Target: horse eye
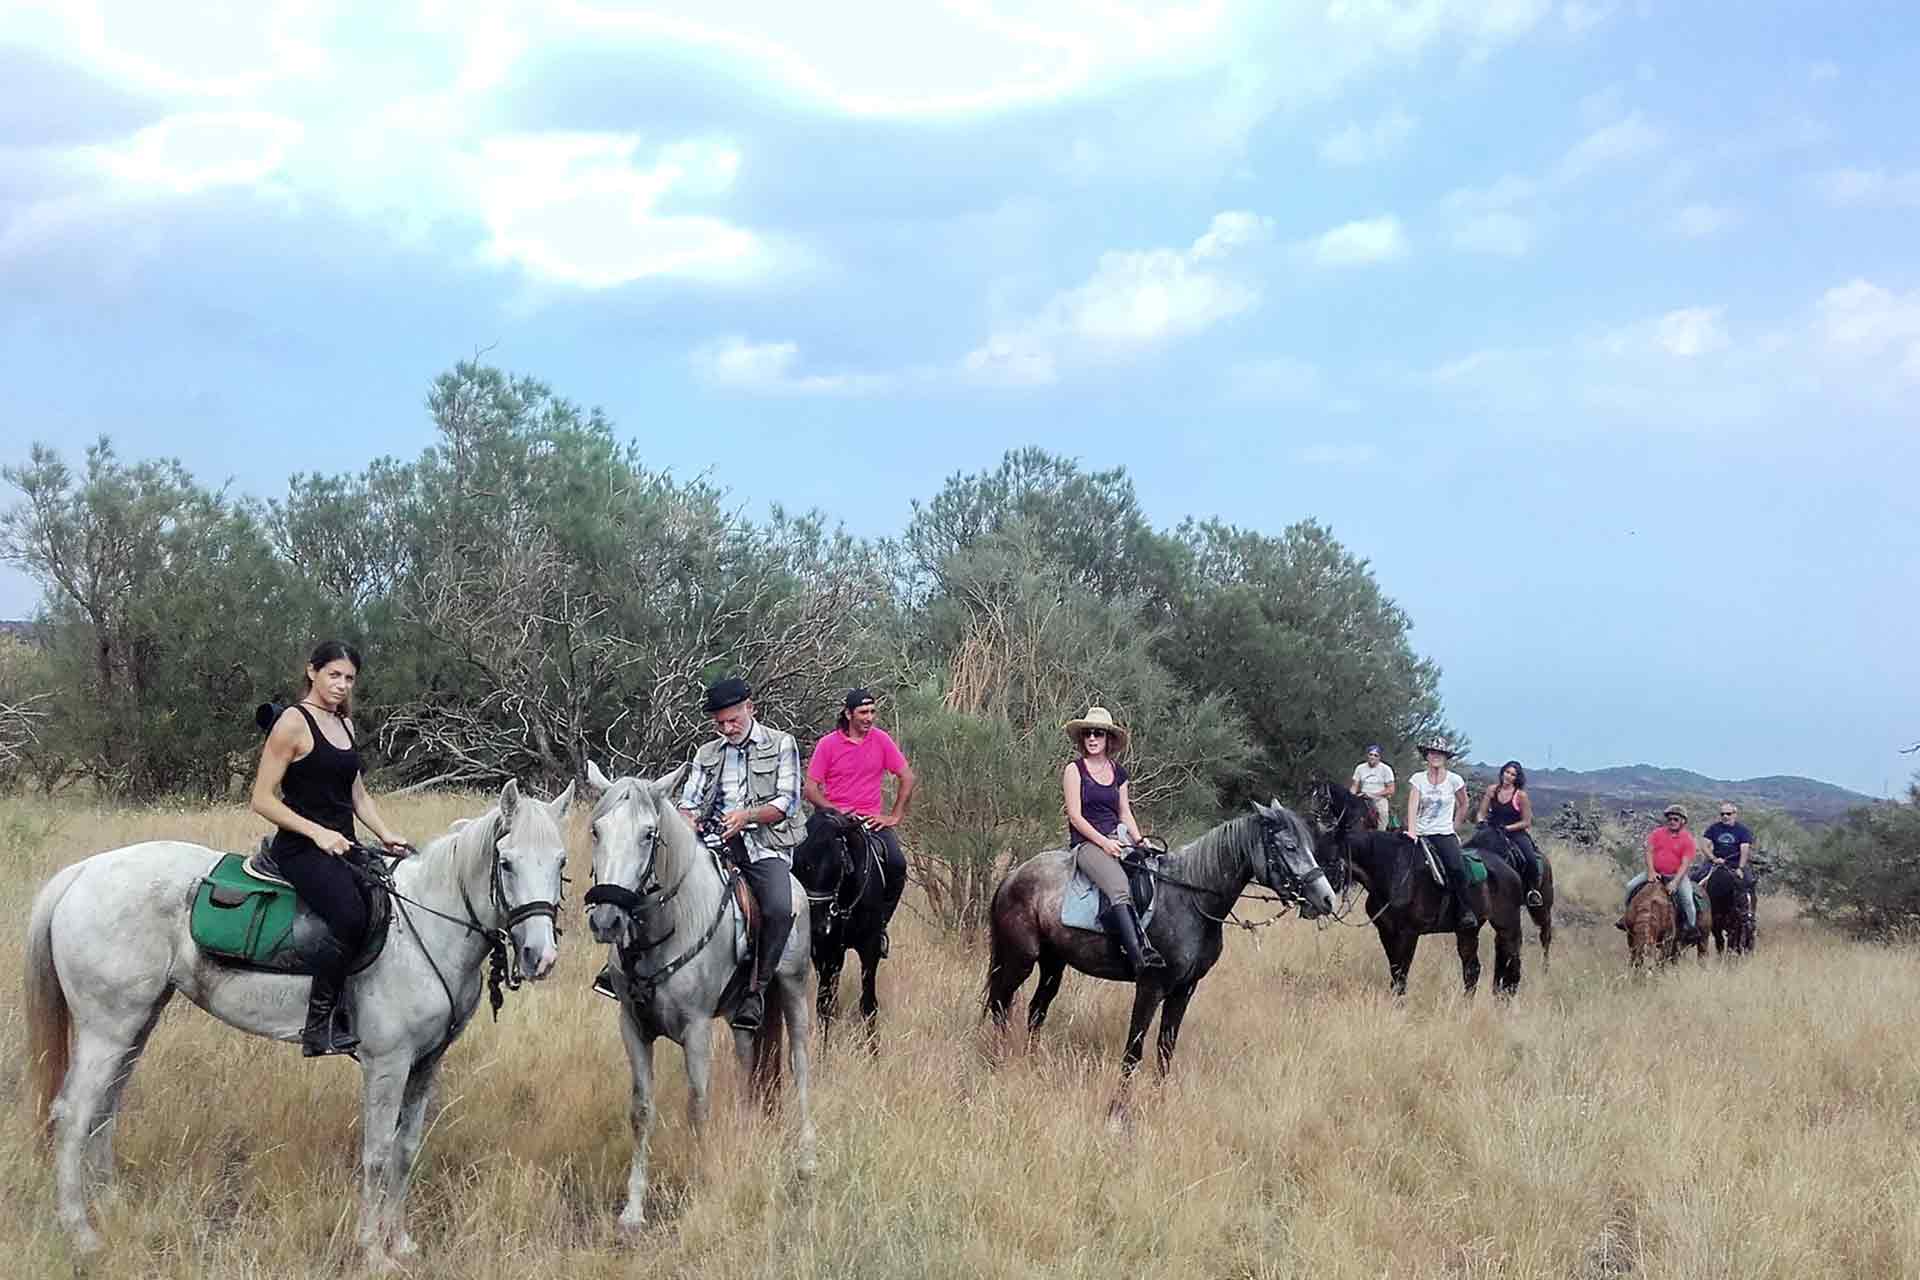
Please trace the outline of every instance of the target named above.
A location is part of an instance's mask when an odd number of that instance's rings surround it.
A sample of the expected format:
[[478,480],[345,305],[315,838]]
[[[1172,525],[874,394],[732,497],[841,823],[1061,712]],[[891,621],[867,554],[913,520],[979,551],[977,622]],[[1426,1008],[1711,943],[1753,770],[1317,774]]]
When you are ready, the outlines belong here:
[[514,863],[509,859],[502,858],[499,865],[503,874],[514,874],[515,868]]

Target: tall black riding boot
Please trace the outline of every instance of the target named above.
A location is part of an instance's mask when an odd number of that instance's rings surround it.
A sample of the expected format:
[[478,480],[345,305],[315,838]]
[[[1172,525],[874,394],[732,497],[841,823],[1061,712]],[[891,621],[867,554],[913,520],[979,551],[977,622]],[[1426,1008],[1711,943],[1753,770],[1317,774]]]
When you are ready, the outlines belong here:
[[1165,968],[1165,961],[1146,937],[1140,926],[1137,914],[1131,902],[1111,905],[1104,914],[1106,925],[1117,937],[1132,966],[1134,974],[1138,976],[1148,968]]
[[754,973],[748,990],[736,1007],[730,1019],[730,1024],[735,1030],[758,1031],[764,1016],[764,989],[774,976],[792,929],[793,917],[789,915],[775,919],[763,918],[755,949]]
[[329,937],[320,958],[322,971],[315,973],[312,984],[306,1022],[302,1032],[302,1051],[305,1058],[351,1053],[360,1043],[351,1030],[350,1005],[345,986],[350,953],[338,940]]
[[1472,902],[1470,887],[1463,876],[1453,882],[1453,887],[1457,910],[1456,929],[1461,931],[1478,929],[1480,921]]

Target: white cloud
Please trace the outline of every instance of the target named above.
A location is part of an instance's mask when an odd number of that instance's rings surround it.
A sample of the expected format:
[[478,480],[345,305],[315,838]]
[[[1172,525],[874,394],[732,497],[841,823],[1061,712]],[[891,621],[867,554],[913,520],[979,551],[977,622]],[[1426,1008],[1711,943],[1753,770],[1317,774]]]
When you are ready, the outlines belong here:
[[1538,243],[1542,218],[1542,192],[1539,182],[1509,174],[1487,187],[1456,189],[1442,200],[1442,210],[1450,225],[1450,241],[1456,250],[1512,258],[1525,257]]
[[1811,83],[1820,84],[1834,79],[1839,76],[1840,70],[1837,64],[1829,60],[1821,60],[1813,63],[1808,69],[1808,78]]
[[1739,214],[1733,209],[1708,203],[1692,203],[1676,211],[1668,221],[1667,228],[1670,234],[1688,239],[1700,239],[1711,238],[1739,222]]
[[1882,169],[1841,168],[1818,175],[1814,180],[1816,188],[1829,203],[1839,207],[1920,207],[1920,169],[1903,173],[1890,173]]
[[1585,0],[1565,0],[1561,8],[1562,21],[1565,28],[1571,35],[1580,36],[1592,30],[1610,17],[1615,9],[1614,3],[1592,3]]
[[801,351],[795,342],[756,343],[735,334],[707,344],[693,351],[689,361],[696,376],[704,383],[718,388],[764,394],[851,396],[877,393],[892,389],[899,381],[895,376],[868,374],[797,374]]
[[1898,359],[1900,373],[1908,379],[1920,379],[1920,290],[1899,294],[1860,278],[1827,291],[1816,305],[1816,331],[1831,353],[1850,359],[1878,357],[1890,353]]
[[1657,317],[1615,329],[1601,336],[1594,345],[1596,350],[1615,357],[1665,357],[1690,359],[1727,350],[1731,344],[1724,323],[1724,307],[1704,306],[1673,310]]
[[1660,145],[1663,136],[1638,111],[1594,129],[1571,148],[1557,167],[1556,176],[1566,182],[1575,181],[1646,153]]
[[155,189],[182,195],[213,187],[255,185],[282,171],[290,149],[301,139],[304,130],[296,121],[263,112],[189,112],[171,116],[117,143],[88,148],[82,153],[103,172],[131,187]]
[[1320,143],[1320,153],[1325,162],[1344,167],[1359,167],[1377,163],[1398,152],[1413,134],[1416,126],[1416,118],[1397,108],[1368,125],[1354,123]]
[[1247,212],[1233,211],[1217,214],[1207,230],[1188,248],[1103,253],[1091,278],[1081,285],[1057,294],[1032,315],[998,330],[962,361],[965,374],[980,381],[1027,385],[1055,382],[1064,363],[1110,359],[1157,344],[1195,334],[1258,305],[1260,292],[1256,284],[1226,271],[1228,258],[1271,239],[1271,220]]
[[1329,230],[1297,247],[1315,265],[1328,268],[1374,265],[1404,258],[1408,251],[1408,242],[1398,218],[1390,214],[1349,222]]
[[518,264],[540,278],[591,289],[611,287],[652,276],[682,276],[718,280],[737,279],[765,268],[766,251],[754,234],[710,216],[660,213],[657,207],[666,195],[708,197],[730,188],[741,161],[738,152],[724,146],[684,143],[663,148],[648,167],[634,163],[640,139],[632,135],[547,133],[503,136],[486,139],[466,166],[475,202],[491,233],[485,252],[492,260]]

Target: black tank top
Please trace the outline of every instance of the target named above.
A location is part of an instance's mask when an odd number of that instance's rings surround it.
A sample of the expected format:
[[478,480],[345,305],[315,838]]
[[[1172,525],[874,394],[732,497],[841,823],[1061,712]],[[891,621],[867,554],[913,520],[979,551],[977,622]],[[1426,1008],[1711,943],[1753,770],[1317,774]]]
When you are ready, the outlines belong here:
[[[1114,777],[1112,784],[1103,784],[1090,776],[1083,756],[1075,761],[1080,776],[1080,806],[1083,819],[1102,835],[1111,833],[1120,823],[1119,790],[1128,780],[1128,774],[1116,761],[1113,765]],[[1087,841],[1085,835],[1069,824],[1068,837],[1069,846]]]
[[1504,802],[1499,800],[1497,788],[1490,800],[1488,816],[1490,822],[1503,830],[1510,825],[1519,823],[1522,819],[1517,803],[1517,790],[1515,800]]
[[[283,802],[298,815],[350,839],[354,837],[352,788],[362,769],[361,757],[353,746],[343,749],[329,742],[306,707],[295,704],[313,734],[313,749],[287,766],[281,787]],[[312,844],[306,838],[283,829],[275,839],[276,846],[289,836],[303,846]],[[353,735],[347,728],[350,744]]]

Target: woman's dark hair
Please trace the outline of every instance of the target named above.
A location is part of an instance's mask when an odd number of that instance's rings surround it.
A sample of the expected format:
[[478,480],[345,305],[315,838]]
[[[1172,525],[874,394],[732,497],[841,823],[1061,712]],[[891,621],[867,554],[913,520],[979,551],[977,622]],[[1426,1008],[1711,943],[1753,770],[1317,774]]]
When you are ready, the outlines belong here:
[[[357,649],[342,640],[327,640],[316,646],[308,660],[307,668],[318,671],[335,661],[344,659],[350,662],[357,673],[363,666],[361,656]],[[351,716],[351,693],[340,711],[343,716]],[[312,680],[306,678],[304,693],[310,693],[312,689]]]
[[1518,760],[1510,760],[1501,766],[1497,780],[1509,767],[1515,771],[1515,789],[1524,789],[1526,785],[1526,777],[1524,768]]

